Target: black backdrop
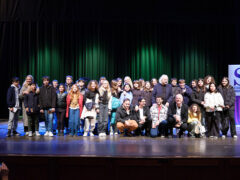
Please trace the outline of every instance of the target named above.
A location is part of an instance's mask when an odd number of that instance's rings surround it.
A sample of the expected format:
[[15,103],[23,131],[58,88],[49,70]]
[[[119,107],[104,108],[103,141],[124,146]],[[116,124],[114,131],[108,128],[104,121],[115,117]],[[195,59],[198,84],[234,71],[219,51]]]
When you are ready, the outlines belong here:
[[47,74],[53,78],[64,82],[64,76],[70,74],[77,78],[83,76],[96,79],[102,75],[106,75],[109,79],[129,75],[134,78],[142,77],[146,79],[159,76],[163,73],[190,81],[191,79],[211,74],[218,80],[223,76],[227,76],[227,65],[238,63],[239,54],[238,50],[239,44],[239,5],[237,0],[230,0],[194,1],[186,0],[180,1],[176,0],[135,2],[115,1],[99,1],[95,0],[81,1],[61,0],[57,1],[37,0],[0,0],[0,54],[1,68],[0,73],[1,81],[0,98],[0,116],[5,117],[7,113],[6,102],[6,93],[10,78],[18,75],[21,79],[28,74],[33,74],[40,84],[41,76]]

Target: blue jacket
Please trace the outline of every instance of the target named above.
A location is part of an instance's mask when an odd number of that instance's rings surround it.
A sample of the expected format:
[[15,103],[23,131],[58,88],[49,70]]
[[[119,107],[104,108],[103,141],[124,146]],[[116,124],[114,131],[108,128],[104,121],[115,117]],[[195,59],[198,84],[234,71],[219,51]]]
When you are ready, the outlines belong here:
[[163,86],[159,83],[155,85],[154,88],[152,95],[152,104],[156,103],[156,98],[157,96],[161,96],[165,99],[163,99],[163,103],[164,105],[167,101],[170,104],[172,100],[173,97],[172,92],[172,86],[169,84],[166,85],[166,89],[165,96],[163,90]]
[[184,93],[182,92],[183,90],[180,86],[181,92],[181,93],[183,97],[184,104],[189,105],[190,105],[191,101],[192,90],[189,86],[185,85],[186,91]]
[[15,107],[16,103],[16,102],[15,87],[11,86],[8,88],[7,95],[7,102],[8,108],[12,108]]

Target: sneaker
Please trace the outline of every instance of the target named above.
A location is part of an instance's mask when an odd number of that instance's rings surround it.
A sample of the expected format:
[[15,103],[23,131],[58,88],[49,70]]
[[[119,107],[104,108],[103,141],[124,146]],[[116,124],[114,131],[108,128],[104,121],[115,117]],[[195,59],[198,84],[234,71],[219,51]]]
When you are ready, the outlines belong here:
[[113,136],[114,135],[113,132],[110,132],[110,136]]
[[41,136],[40,135],[39,131],[35,131],[35,135],[37,136]]
[[25,132],[25,136],[28,136],[29,132]]
[[114,135],[118,135],[118,132],[115,132]]
[[209,138],[214,138],[214,136],[209,136]]
[[15,130],[14,132],[13,130],[13,135],[15,136],[19,136],[20,134]]
[[28,136],[31,137],[33,136],[32,131],[29,131]]
[[218,136],[214,136],[214,139],[218,139]]
[[102,137],[106,137],[107,136],[106,133],[102,133]]
[[44,135],[45,136],[49,136],[49,132],[47,130]]
[[6,137],[11,137],[11,130],[8,130]]
[[53,137],[55,135],[50,131],[48,135],[50,136],[48,137]]
[[233,138],[236,139],[239,137],[236,135],[234,135]]
[[227,137],[224,135],[222,135],[222,139],[225,139]]
[[165,138],[164,134],[163,136],[162,134],[161,138]]
[[83,136],[85,137],[88,136],[88,132],[84,132]]
[[90,136],[93,137],[94,137],[94,135],[91,131],[90,133]]
[[103,135],[103,133],[99,133],[99,137],[102,137]]

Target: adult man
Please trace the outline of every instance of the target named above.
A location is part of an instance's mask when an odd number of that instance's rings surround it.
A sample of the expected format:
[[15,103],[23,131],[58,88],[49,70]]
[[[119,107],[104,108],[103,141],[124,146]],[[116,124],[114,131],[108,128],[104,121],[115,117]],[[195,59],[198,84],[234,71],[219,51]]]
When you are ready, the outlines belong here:
[[163,99],[163,104],[167,106],[168,107],[172,100],[172,87],[169,83],[168,85],[168,76],[164,74],[159,78],[159,83],[154,86],[154,89],[152,95],[152,104],[156,104],[156,98],[157,96],[161,96]]
[[134,120],[134,111],[130,106],[130,100],[126,98],[126,99],[123,100],[123,104],[117,109],[116,116],[117,127],[122,134],[125,130],[127,131],[126,134],[128,136],[132,136],[131,131],[133,131],[137,129],[138,128],[138,124],[136,120]]
[[151,133],[151,137],[155,137],[159,135],[160,132],[161,137],[165,137],[166,136],[168,132],[166,131],[168,130],[167,125],[167,116],[168,108],[162,104],[163,100],[164,99],[160,96],[157,96],[156,99],[156,104],[154,105],[150,108],[150,112],[152,120],[152,126]]
[[135,118],[138,122],[138,126],[139,126],[136,133],[138,135],[140,135],[145,128],[145,135],[148,136],[150,135],[151,123],[152,122],[149,108],[146,105],[146,100],[143,98],[139,98],[138,101],[138,106],[135,107]]
[[183,132],[187,130],[187,126],[188,112],[188,107],[187,105],[183,103],[183,97],[181,94],[177,94],[175,98],[175,102],[170,105],[168,111],[168,119],[167,117],[168,125],[169,129],[170,127],[171,132],[170,136],[172,136],[172,129],[173,127],[178,128],[180,129],[179,133],[179,137],[180,139],[183,134]]

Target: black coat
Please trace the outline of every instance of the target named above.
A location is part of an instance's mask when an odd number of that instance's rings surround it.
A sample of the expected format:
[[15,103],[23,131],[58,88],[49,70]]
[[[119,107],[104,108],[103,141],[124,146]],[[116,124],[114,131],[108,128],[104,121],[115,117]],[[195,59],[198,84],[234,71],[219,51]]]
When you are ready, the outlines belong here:
[[234,88],[230,85],[229,84],[228,89],[227,87],[225,92],[226,92],[224,95],[224,90],[222,86],[220,85],[218,88],[218,90],[221,94],[224,100],[224,104],[225,106],[228,105],[230,106],[230,110],[235,110],[235,96],[236,96]]
[[131,120],[137,120],[134,118],[136,118],[134,113],[135,113],[133,109],[130,107],[130,112],[128,115],[125,109],[124,110],[123,106],[121,106],[117,109],[116,114],[116,122],[120,122],[125,123],[125,121],[130,119]]
[[[26,113],[28,114],[34,114],[39,113],[40,109],[39,104],[39,94],[38,94],[31,92],[30,93],[25,95],[24,98],[24,104],[25,108],[29,108],[29,112]],[[31,112],[31,108],[32,110],[34,112]]]
[[[177,108],[176,107],[176,103],[172,103],[169,107],[168,110],[168,114],[167,121],[170,123],[174,124],[176,121],[174,117],[173,117],[176,113]],[[181,112],[181,120],[183,123],[187,123],[188,117],[188,106],[186,104],[182,103]]]
[[202,90],[199,91],[199,92],[195,89],[191,95],[191,99],[192,103],[196,103],[198,105],[202,108],[204,108],[202,104],[201,103],[203,100],[204,102],[204,97],[206,92],[205,92]]
[[16,102],[15,87],[11,86],[8,88],[7,95],[7,102],[8,108],[12,108],[15,107],[16,103]]
[[56,106],[56,89],[49,85],[50,86],[43,86],[40,88],[39,99],[40,105],[40,109],[44,109],[45,110],[51,108],[55,108]]
[[62,93],[59,93],[58,91],[57,96],[57,108],[59,108],[66,109],[67,105],[66,101],[67,95],[67,93],[66,92]]
[[[143,109],[143,116],[146,116],[146,122],[151,122],[152,121],[151,117],[150,110],[146,105]],[[134,114],[135,118],[134,118],[139,124],[140,118],[140,111],[134,111]]]

